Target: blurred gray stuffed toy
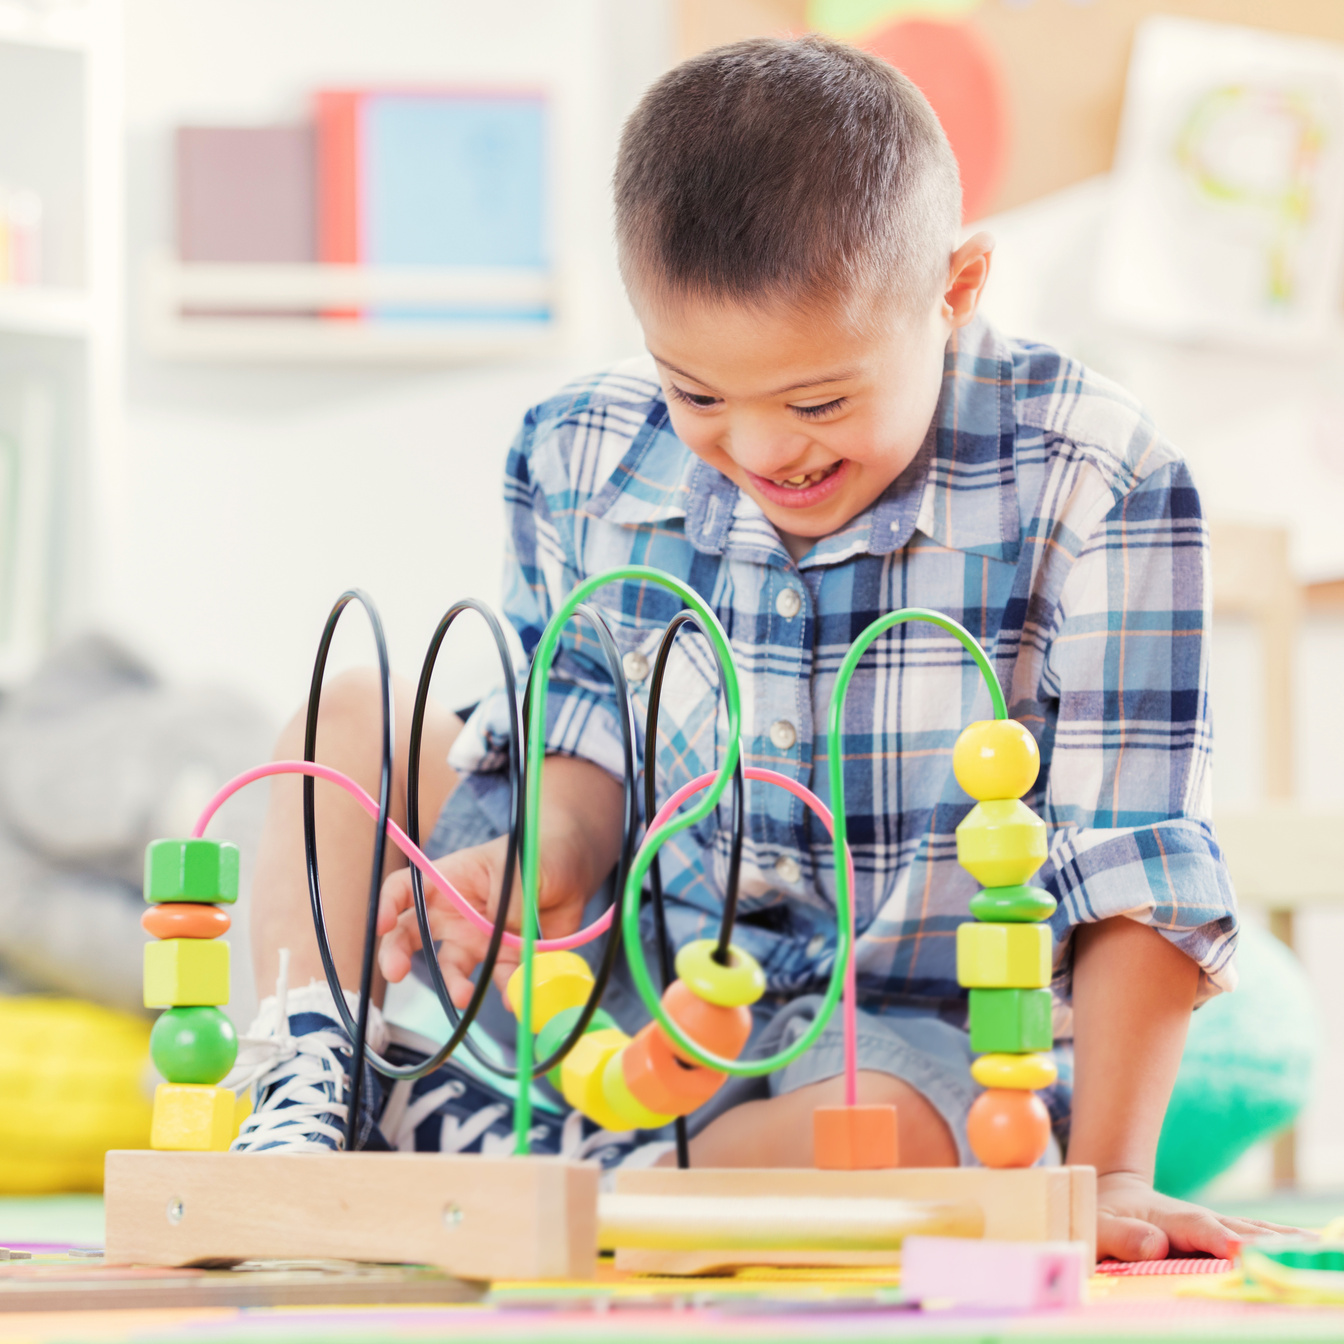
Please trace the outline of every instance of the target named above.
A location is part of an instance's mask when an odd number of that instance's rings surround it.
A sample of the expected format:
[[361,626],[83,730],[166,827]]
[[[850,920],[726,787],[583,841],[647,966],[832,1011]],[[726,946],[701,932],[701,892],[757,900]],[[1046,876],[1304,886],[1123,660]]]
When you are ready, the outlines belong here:
[[[91,634],[56,652],[29,681],[0,701],[0,974],[6,991],[49,990],[135,1011],[141,1005],[141,871],[145,844],[156,836],[188,834],[201,807],[226,779],[268,757],[273,734],[262,712],[227,691],[165,684],[143,661],[109,639]],[[229,802],[210,832],[238,843],[244,854],[244,882],[259,830],[265,792],[250,789]],[[240,900],[232,933],[235,993],[230,1014],[246,1022],[253,998],[245,937],[245,900]]]

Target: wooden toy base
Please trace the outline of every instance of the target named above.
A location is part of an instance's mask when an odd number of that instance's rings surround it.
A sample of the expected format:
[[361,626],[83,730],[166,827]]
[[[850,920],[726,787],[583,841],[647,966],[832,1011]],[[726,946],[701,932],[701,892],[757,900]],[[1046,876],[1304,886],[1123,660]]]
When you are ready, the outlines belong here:
[[[983,1216],[983,1237],[1008,1241],[1085,1241],[1089,1273],[1095,1261],[1096,1177],[1091,1166],[1000,1170],[977,1168],[908,1168],[879,1171],[827,1171],[811,1169],[654,1169],[616,1173],[615,1192],[620,1195],[736,1198],[871,1199],[924,1202],[957,1206],[978,1206]],[[696,1249],[625,1247],[616,1248],[616,1268],[633,1274],[692,1275],[747,1265],[898,1265],[898,1250]]]
[[105,1170],[106,1255],[110,1264],[179,1265],[265,1259],[336,1259],[435,1265],[463,1279],[593,1278],[596,1265],[598,1169],[549,1157],[520,1158],[389,1153],[298,1154],[114,1151],[107,1154]]

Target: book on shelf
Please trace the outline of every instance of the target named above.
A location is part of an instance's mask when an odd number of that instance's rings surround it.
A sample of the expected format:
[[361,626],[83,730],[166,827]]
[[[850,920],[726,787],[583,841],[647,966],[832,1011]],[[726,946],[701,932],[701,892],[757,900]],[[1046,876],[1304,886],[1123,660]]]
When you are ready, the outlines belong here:
[[315,196],[314,132],[308,124],[251,126],[180,126],[176,135],[178,258],[185,263],[304,264],[318,259]]
[[[446,90],[326,90],[316,96],[319,250],[322,261],[383,267],[455,267],[547,271],[549,265],[547,190],[547,105],[541,94]],[[366,309],[363,316],[385,320],[545,322],[551,315],[547,306],[527,302],[424,308],[385,304]]]

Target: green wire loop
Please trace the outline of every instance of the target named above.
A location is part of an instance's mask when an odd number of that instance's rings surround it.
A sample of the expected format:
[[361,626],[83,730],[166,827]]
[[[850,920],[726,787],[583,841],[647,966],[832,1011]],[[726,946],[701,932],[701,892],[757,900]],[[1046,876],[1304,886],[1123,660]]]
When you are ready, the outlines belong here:
[[[956,621],[931,610],[909,608],[890,613],[871,623],[849,649],[839,671],[829,710],[827,748],[834,827],[837,939],[835,960],[822,1004],[807,1031],[787,1048],[761,1060],[726,1059],[701,1048],[666,1012],[648,970],[640,938],[640,894],[653,858],[666,841],[709,816],[716,808],[732,776],[741,752],[740,691],[727,637],[716,615],[688,585],[661,571],[642,566],[627,566],[593,577],[578,586],[544,629],[535,657],[535,689],[529,708],[524,830],[521,871],[522,895],[520,960],[523,970],[517,1033],[517,1068],[520,1082],[532,1075],[533,1041],[531,1030],[534,944],[538,927],[539,827],[546,699],[551,669],[562,630],[578,605],[606,583],[623,581],[650,582],[673,592],[696,614],[714,650],[720,668],[728,714],[728,745],[724,761],[713,783],[694,804],[672,818],[640,847],[631,867],[619,910],[627,958],[636,988],[655,1021],[672,1042],[701,1065],[738,1077],[759,1077],[786,1066],[811,1048],[841,999],[852,947],[851,893],[846,862],[847,830],[844,802],[842,731],[844,706],[853,672],[870,645],[891,627],[909,621],[927,621],[954,635],[971,655],[986,682],[996,719],[1008,718],[1003,692],[987,656],[975,637]],[[527,1087],[520,1086],[515,1108],[516,1152],[528,1152],[532,1101]]]

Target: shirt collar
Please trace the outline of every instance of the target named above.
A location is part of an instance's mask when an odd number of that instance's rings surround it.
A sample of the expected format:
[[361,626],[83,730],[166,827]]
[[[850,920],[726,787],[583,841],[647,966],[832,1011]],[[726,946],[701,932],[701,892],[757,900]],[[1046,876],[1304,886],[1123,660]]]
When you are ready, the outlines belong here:
[[[1005,345],[989,325],[978,318],[950,338],[944,360],[943,386],[929,431],[917,457],[875,503],[803,556],[802,567],[839,563],[861,553],[885,555],[907,546],[917,530],[944,547],[1008,561],[1015,561],[1021,541],[1014,462],[1016,418],[1012,359]],[[584,509],[588,515],[631,526],[683,519],[687,537],[698,550],[712,554],[734,553],[763,562],[788,555],[758,505],[721,474],[690,453],[671,430],[666,404],[660,397],[617,467]]]

